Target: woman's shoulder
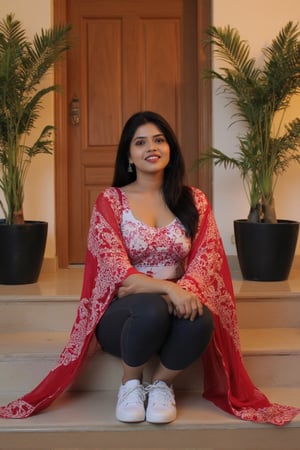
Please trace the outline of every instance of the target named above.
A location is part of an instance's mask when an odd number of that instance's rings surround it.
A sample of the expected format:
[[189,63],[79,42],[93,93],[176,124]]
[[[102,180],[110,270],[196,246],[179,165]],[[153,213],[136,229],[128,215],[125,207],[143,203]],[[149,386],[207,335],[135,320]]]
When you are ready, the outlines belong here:
[[114,187],[108,187],[99,193],[99,194],[96,200],[96,205],[100,205],[104,202],[105,203],[109,203],[114,210],[114,206],[116,207],[122,204],[122,192],[120,188]]
[[108,187],[104,189],[100,195],[102,194],[105,198],[113,198],[120,197],[121,193],[122,192],[120,188],[116,187]]
[[109,210],[113,213],[118,220],[120,219],[122,212],[122,192],[120,188],[114,187],[108,187],[101,191],[95,201],[94,210],[101,214],[106,214]]
[[201,201],[207,203],[208,201],[206,194],[201,190],[198,188],[194,186],[189,186],[190,189],[195,200],[196,201]]
[[208,199],[206,195],[203,191],[198,188],[193,186],[189,186],[190,190],[191,190],[194,202],[195,205],[200,215],[203,215],[206,211],[210,209],[210,204]]

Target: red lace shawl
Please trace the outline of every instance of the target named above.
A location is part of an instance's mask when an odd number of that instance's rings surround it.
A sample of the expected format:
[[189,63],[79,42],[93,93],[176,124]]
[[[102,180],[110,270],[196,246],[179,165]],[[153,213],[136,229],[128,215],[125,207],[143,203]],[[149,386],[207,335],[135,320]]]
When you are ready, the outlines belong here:
[[[185,274],[178,282],[182,287],[195,292],[200,300],[209,307],[213,314],[215,323],[215,330],[213,338],[203,357],[204,375],[204,397],[222,409],[242,419],[262,423],[268,422],[277,425],[283,425],[291,420],[300,412],[299,408],[270,403],[264,394],[254,386],[247,373],[242,360],[239,338],[235,302],[230,274],[221,239],[209,204],[204,194],[197,189],[193,188],[194,195],[200,218],[199,227],[188,258]],[[120,223],[122,212],[121,192],[116,188],[110,188],[99,195],[92,213],[87,249],[83,286],[76,318],[71,331],[69,340],[59,357],[55,366],[38,386],[29,393],[5,406],[0,407],[0,418],[24,418],[34,414],[50,405],[73,381],[87,355],[96,325],[105,311],[123,280],[131,274],[138,272],[131,264],[126,253],[120,231]]]

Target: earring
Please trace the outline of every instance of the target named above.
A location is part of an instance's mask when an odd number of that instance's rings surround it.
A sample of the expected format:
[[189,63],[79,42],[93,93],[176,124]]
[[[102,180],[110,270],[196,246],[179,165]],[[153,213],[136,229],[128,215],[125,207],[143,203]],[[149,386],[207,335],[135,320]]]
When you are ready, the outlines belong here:
[[128,165],[128,172],[131,173],[133,172],[132,164],[129,162]]

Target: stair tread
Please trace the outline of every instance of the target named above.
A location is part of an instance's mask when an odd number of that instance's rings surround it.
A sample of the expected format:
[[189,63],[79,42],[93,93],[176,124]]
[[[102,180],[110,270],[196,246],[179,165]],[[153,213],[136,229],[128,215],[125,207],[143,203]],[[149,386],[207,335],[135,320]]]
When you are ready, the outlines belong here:
[[[46,331],[42,332],[38,331],[36,332],[22,332],[0,333],[0,359],[6,358],[13,359],[20,357],[28,357],[37,358],[48,355],[50,357],[57,354],[62,349],[68,338],[68,332]],[[269,328],[265,329],[240,329],[240,334],[242,351],[244,355],[261,354],[275,354],[279,355],[286,354],[300,354],[300,329],[296,328]]]
[[0,333],[0,359],[14,359],[31,357],[32,358],[38,358],[47,356],[52,359],[62,349],[68,338],[68,333],[64,332],[56,332],[50,331],[48,332],[24,332]]
[[[51,448],[85,447],[87,438],[90,445],[101,449],[114,448],[161,448],[162,442],[167,442],[170,448],[194,448],[200,441],[203,448],[244,448],[244,442],[251,442],[251,448],[262,448],[293,449],[300,438],[300,415],[285,427],[285,433],[278,434],[278,428],[239,420],[216,407],[201,397],[201,381],[193,379],[194,371],[187,373],[191,389],[185,391],[184,379],[178,383],[176,394],[178,409],[178,419],[169,425],[157,426],[146,423],[128,425],[117,421],[115,417],[115,405],[119,380],[118,366],[105,355],[105,364],[100,354],[87,369],[75,390],[67,392],[43,413],[24,420],[12,420],[0,419],[1,442],[6,448],[22,448],[25,441],[32,448],[40,449],[41,442]],[[2,317],[0,339],[0,362],[3,369],[0,391],[0,405],[5,404],[21,395],[48,373],[67,340],[80,295],[83,275],[83,267],[68,269],[60,269],[54,273],[42,273],[38,282],[31,285],[10,286],[0,285],[0,313]],[[272,283],[249,282],[234,274],[233,282],[241,324],[240,333],[242,350],[250,375],[272,401],[300,407],[300,389],[298,381],[300,346],[299,310],[300,298],[300,280],[299,271],[292,273],[288,281]],[[51,328],[58,307],[61,313],[55,328]],[[287,364],[293,376],[285,378]],[[98,375],[99,363],[107,368]],[[261,320],[256,316],[256,308],[260,308]],[[23,383],[19,382],[20,371],[23,370]]]
[[[78,301],[82,287],[83,273],[83,266],[76,267],[67,269],[59,269],[55,272],[42,272],[37,283],[25,285],[0,285],[0,301],[14,300],[18,301],[28,299],[34,301],[61,300]],[[248,299],[275,298],[281,299],[286,297],[295,298],[300,295],[300,283],[299,270],[292,271],[288,280],[276,282],[259,282],[243,280],[238,272],[232,272],[234,291],[238,300]]]
[[243,354],[265,354],[274,353],[278,355],[283,354],[294,354],[292,353],[300,354],[300,329],[296,328],[267,328],[265,329],[240,329],[241,343]]
[[[37,430],[42,431],[82,430],[86,431],[107,430],[121,431],[126,426],[128,430],[132,431],[156,427],[146,422],[135,424],[131,424],[129,429],[127,424],[118,422],[115,418],[115,407],[117,391],[113,390],[92,392],[68,392],[47,409],[46,413],[39,414],[24,420],[14,420],[0,419],[0,432],[7,431],[18,431],[22,430],[31,431]],[[177,391],[176,395],[178,414],[177,420],[167,426],[176,429],[235,428],[253,428],[258,427],[254,423],[240,420],[221,410],[212,403],[202,398],[201,392]],[[272,401],[295,406],[300,406],[300,388],[271,388],[263,390]],[[300,427],[300,416],[297,416],[287,427]],[[11,396],[0,394],[0,403],[4,404],[11,400]],[[267,425],[259,425],[262,427]]]
[[51,272],[41,273],[38,282],[36,283],[24,285],[0,285],[0,301],[18,301],[22,300],[41,301],[57,300],[78,301],[80,294],[82,285],[83,273],[83,267],[67,269],[59,269],[55,272]]
[[240,300],[245,300],[251,298],[251,300],[258,301],[262,299],[268,299],[272,298],[281,300],[285,298],[294,298],[299,300],[300,284],[299,273],[297,273],[297,276],[288,278],[288,280],[275,282],[261,282],[242,280],[244,279],[239,280],[233,277],[233,285],[235,296]]

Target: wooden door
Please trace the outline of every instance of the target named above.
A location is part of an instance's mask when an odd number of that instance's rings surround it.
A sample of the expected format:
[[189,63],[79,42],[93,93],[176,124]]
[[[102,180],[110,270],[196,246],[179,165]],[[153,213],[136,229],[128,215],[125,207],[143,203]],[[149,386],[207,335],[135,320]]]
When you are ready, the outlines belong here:
[[181,143],[188,171],[188,182],[208,191],[207,187],[200,184],[198,170],[189,170],[199,153],[199,13],[199,0],[66,0],[66,20],[73,25],[73,49],[68,53],[66,74],[68,111],[67,130],[67,156],[65,160],[68,168],[67,187],[68,196],[67,257],[68,264],[83,263],[89,220],[93,204],[100,191],[111,184],[117,145],[124,122],[135,111],[147,109],[154,110],[165,116],[175,130]]

